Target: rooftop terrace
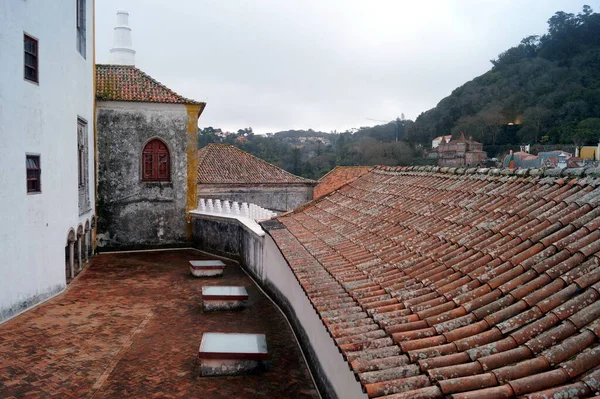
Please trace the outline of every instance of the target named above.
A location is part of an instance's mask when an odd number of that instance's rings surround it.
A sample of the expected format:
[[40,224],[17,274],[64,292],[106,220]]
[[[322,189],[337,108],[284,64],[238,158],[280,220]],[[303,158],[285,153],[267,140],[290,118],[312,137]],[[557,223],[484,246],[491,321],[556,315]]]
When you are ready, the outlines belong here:
[[[189,274],[189,260],[209,259],[198,251],[186,250],[101,255],[94,258],[90,266],[60,295],[28,312],[0,325],[0,398],[7,398],[177,398],[274,398],[278,397],[319,398],[294,336],[284,317],[253,283],[236,263],[228,262],[224,277],[217,279],[196,279]],[[266,333],[271,369],[260,374],[231,377],[201,377],[194,370],[198,349],[203,332]],[[202,313],[201,308],[201,286],[206,285],[223,285],[246,286],[249,294],[248,307],[243,311]]]

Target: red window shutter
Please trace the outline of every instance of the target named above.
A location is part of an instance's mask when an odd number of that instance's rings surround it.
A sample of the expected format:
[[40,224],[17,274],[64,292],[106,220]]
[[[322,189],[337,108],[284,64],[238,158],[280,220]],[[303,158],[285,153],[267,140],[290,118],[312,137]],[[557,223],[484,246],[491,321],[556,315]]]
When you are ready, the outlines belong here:
[[170,158],[168,148],[162,141],[155,139],[150,142],[144,147],[142,161],[142,179],[148,181],[166,181],[170,180]]
[[153,178],[153,154],[151,153],[144,153],[143,156],[143,179],[146,180],[152,180]]
[[169,176],[168,169],[168,154],[160,153],[158,155],[158,174],[157,178],[160,180],[168,180]]

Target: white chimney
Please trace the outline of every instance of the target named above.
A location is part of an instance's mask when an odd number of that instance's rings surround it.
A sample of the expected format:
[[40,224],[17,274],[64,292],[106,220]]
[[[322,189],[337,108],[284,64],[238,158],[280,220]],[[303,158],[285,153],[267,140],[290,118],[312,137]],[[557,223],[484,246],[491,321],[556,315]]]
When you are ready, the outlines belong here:
[[135,65],[135,51],[132,47],[131,29],[128,25],[128,20],[129,14],[124,11],[117,11],[117,23],[114,29],[114,35],[113,48],[110,49],[110,63],[114,65]]

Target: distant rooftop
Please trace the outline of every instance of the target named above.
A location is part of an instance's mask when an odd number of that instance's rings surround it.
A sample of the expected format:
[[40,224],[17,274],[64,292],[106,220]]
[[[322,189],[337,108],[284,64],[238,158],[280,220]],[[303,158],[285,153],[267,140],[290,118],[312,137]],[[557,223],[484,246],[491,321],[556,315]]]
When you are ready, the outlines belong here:
[[310,184],[317,185],[316,181],[300,177],[292,174],[280,168],[254,156],[238,148],[230,145],[229,144],[209,144],[198,151],[199,160],[198,167],[198,183],[203,184]]

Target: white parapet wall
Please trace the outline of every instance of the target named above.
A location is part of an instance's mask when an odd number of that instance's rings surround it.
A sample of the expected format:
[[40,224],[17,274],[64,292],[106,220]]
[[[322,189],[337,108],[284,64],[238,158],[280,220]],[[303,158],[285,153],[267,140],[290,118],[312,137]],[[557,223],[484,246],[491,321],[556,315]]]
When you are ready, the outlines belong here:
[[219,215],[237,217],[242,217],[258,221],[266,220],[271,218],[277,216],[277,213],[261,207],[257,205],[245,203],[246,202],[239,203],[235,201],[231,201],[216,199],[207,199],[201,198],[198,202],[197,211],[203,213],[217,214]]
[[189,212],[192,217],[197,217],[203,215],[217,218],[218,219],[223,218],[238,222],[244,227],[260,237],[264,236],[264,231],[257,222],[267,220],[278,215],[277,213],[261,207],[254,204],[240,203],[233,201],[214,199],[205,199],[201,198],[198,202],[198,206],[196,210]]
[[[286,313],[304,349],[320,389],[327,397],[350,399],[367,399],[367,395],[362,390],[361,386],[308,298],[302,287],[273,240],[254,219],[235,212],[247,208],[240,204],[224,204],[216,201],[200,200],[199,209],[190,212],[194,224],[193,228],[195,245],[200,249],[212,253],[217,253],[239,259],[244,267],[271,296]],[[268,214],[260,214],[259,219],[263,217]],[[249,215],[251,206],[247,206]]]

